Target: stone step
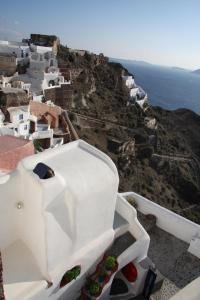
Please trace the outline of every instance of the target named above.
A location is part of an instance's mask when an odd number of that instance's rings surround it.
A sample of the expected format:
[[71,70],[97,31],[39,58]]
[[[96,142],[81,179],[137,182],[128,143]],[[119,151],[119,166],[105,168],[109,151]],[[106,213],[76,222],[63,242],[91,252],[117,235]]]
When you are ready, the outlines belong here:
[[177,293],[180,289],[172,282],[168,279],[164,279],[163,283],[160,289],[150,296],[150,300],[168,300]]

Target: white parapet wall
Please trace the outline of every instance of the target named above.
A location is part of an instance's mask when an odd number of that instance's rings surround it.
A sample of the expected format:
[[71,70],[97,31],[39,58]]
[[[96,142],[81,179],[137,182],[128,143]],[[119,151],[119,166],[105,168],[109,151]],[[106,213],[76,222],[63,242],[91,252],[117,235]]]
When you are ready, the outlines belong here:
[[[200,236],[200,225],[197,224],[171,211],[155,203],[136,193],[132,192],[126,192],[128,193],[123,193],[122,196],[126,198],[128,197],[132,197],[135,201],[137,205],[137,209],[141,212],[145,214],[151,214],[157,217],[157,226],[169,233],[186,242],[190,244],[192,240],[195,236]],[[200,247],[197,252],[200,253]]]

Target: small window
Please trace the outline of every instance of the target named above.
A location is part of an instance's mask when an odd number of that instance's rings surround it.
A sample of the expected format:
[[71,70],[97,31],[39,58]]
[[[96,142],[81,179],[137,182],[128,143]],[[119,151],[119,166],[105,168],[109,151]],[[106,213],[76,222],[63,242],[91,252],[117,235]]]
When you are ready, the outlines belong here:
[[20,114],[19,116],[19,120],[23,120],[23,114]]
[[38,175],[40,179],[48,179],[55,176],[54,171],[49,167],[43,163],[38,163],[34,169],[33,170],[34,173]]
[[26,124],[24,127],[24,130],[27,130],[28,128],[28,126]]

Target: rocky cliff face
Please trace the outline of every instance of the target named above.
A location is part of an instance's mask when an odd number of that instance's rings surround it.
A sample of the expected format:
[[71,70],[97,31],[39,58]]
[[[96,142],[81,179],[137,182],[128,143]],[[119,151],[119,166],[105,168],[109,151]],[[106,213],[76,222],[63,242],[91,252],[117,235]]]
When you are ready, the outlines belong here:
[[169,111],[156,107],[149,107],[144,111],[136,104],[128,107],[129,91],[122,80],[121,73],[128,74],[127,70],[122,65],[115,63],[110,63],[105,60],[99,61],[95,55],[87,53],[83,56],[68,51],[65,47],[60,47],[59,58],[64,62],[68,72],[77,70],[77,76],[73,76],[73,98],[71,102],[66,103],[66,107],[70,112],[71,117],[80,137],[107,153],[117,165],[120,176],[120,191],[133,190],[162,205],[200,224],[200,117],[191,111],[184,109]]

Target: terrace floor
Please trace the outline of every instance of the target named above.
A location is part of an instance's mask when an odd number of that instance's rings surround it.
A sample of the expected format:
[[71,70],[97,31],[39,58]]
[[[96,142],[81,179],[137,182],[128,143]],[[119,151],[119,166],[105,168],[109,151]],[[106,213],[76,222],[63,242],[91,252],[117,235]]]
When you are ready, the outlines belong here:
[[151,260],[155,263],[156,268],[167,278],[174,282],[177,287],[182,288],[195,279],[200,275],[200,259],[199,259],[187,251],[190,245],[163,230],[156,226],[149,227],[144,217],[145,216],[138,212],[138,218],[141,224],[146,228],[148,227],[148,233],[150,236],[150,246],[148,255]]

